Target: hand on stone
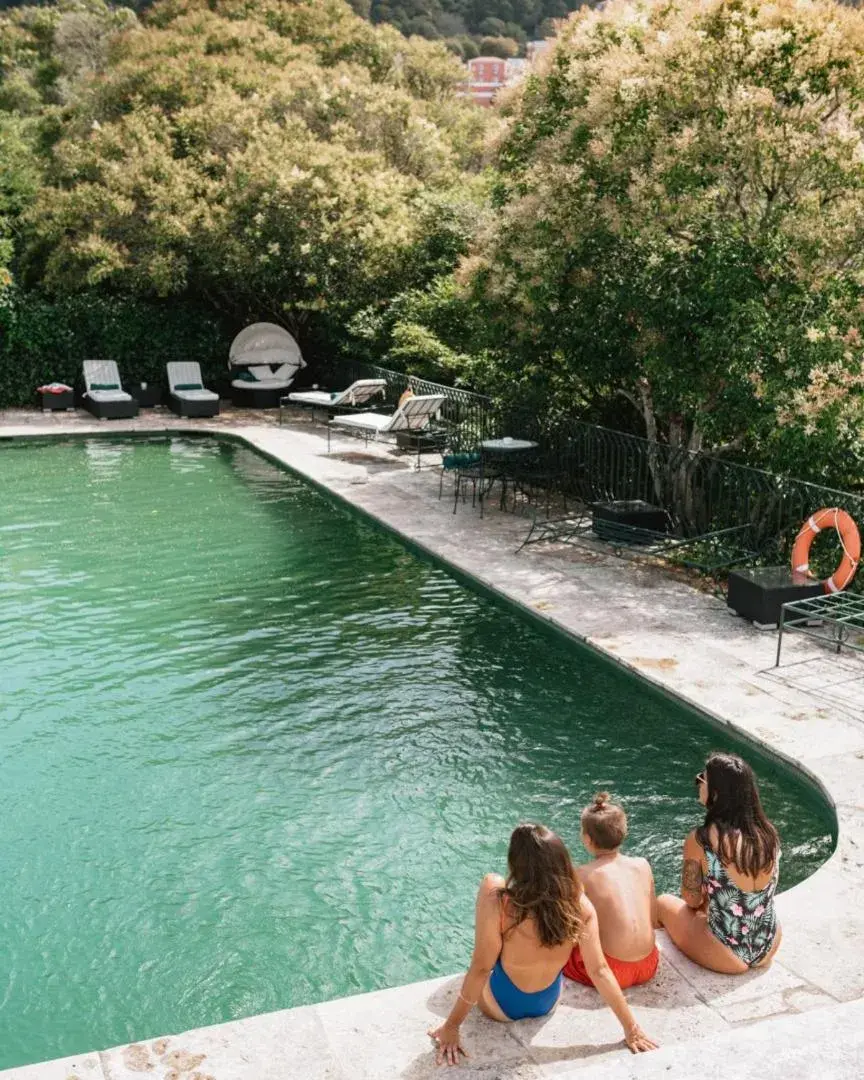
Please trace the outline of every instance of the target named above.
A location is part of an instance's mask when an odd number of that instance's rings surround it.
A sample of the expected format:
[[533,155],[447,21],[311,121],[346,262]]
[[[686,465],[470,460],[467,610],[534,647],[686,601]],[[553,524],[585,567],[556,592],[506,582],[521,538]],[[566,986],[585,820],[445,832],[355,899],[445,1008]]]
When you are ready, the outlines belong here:
[[637,1024],[626,1033],[626,1044],[632,1053],[640,1053],[652,1050],[658,1048],[658,1044],[648,1037]]
[[470,1056],[461,1045],[459,1028],[451,1026],[446,1023],[434,1030],[429,1029],[428,1033],[437,1043],[436,1065],[447,1064],[452,1066],[459,1064],[460,1055],[466,1057]]

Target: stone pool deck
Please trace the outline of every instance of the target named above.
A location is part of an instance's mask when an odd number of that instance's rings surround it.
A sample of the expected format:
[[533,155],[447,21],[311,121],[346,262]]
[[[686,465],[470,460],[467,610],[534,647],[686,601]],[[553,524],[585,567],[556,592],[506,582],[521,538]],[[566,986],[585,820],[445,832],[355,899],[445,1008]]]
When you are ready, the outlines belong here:
[[[528,527],[523,518],[490,510],[483,520],[469,503],[452,514],[452,498],[438,502],[438,470],[415,470],[380,446],[336,437],[328,458],[325,429],[301,422],[278,428],[272,415],[228,412],[216,421],[181,421],[157,409],[131,421],[99,422],[83,414],[0,413],[0,436],[175,430],[231,434],[284,464],[484,585],[806,771],[836,806],[840,838],[834,855],[815,875],[777,900],[785,934],[779,960],[765,973],[732,978],[707,973],[689,962],[660,934],[664,961],[657,981],[627,994],[644,1027],[663,1044],[658,1052],[633,1059],[623,1049],[616,1023],[589,989],[568,987],[563,1004],[551,1018],[502,1026],[473,1015],[464,1028],[471,1057],[458,1075],[485,1080],[534,1080],[540,1078],[719,1077],[864,1077],[864,822],[864,660],[833,654],[798,636],[784,641],[783,666],[773,668],[776,638],[729,614],[724,603],[658,566],[613,558],[601,548],[540,545],[514,553]],[[425,1030],[445,1015],[460,983],[458,975],[234,1022],[201,1031],[158,1037],[117,1049],[1,1072],[0,1080],[138,1080],[145,1075],[157,1080],[417,1080],[437,1074]]]

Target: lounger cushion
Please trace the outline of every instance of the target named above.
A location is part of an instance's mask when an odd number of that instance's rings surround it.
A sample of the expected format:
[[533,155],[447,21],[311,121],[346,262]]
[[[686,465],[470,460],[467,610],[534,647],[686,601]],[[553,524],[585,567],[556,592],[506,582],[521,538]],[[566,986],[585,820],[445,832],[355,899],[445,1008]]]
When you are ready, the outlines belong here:
[[110,402],[132,402],[132,396],[122,390],[95,391],[91,389],[86,395],[94,400],[105,403]]
[[90,385],[90,391],[109,391],[120,390],[120,386],[118,384],[108,383],[103,384],[99,383],[94,383]]
[[340,426],[366,428],[379,430],[389,425],[392,419],[392,415],[385,415],[369,412],[339,418],[334,426]]
[[203,388],[202,384],[198,383],[179,383],[174,386],[174,391],[181,391],[202,390]]
[[200,387],[195,389],[185,390],[180,390],[178,386],[173,390],[172,395],[185,401],[218,401],[220,396],[216,393]]
[[326,406],[333,400],[339,396],[339,393],[329,393],[325,391],[303,391],[291,393],[288,396],[289,401],[304,404]]

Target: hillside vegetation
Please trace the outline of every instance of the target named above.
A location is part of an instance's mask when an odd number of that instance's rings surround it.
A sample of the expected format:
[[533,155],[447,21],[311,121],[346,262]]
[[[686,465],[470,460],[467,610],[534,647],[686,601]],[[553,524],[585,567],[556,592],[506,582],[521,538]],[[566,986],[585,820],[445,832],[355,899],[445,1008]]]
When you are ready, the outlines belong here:
[[407,35],[414,34],[433,40],[441,39],[454,51],[467,59],[479,55],[514,56],[522,52],[527,41],[553,36],[556,22],[584,5],[584,0],[350,0],[355,11],[377,23],[389,22]]

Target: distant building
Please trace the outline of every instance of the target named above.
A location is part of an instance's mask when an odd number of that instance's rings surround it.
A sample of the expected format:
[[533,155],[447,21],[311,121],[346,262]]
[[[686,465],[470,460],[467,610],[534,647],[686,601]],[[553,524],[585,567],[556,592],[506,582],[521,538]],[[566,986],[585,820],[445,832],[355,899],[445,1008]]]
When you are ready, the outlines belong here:
[[467,62],[467,79],[458,89],[463,96],[470,97],[473,102],[483,107],[491,106],[500,90],[518,83],[527,75],[534,60],[552,44],[551,40],[529,42],[526,58],[503,59],[495,57],[478,57]]
[[484,107],[491,106],[499,90],[506,85],[507,75],[507,61],[496,57],[478,57],[467,62],[468,76],[466,83],[460,87],[460,91],[463,95],[468,96],[477,104]]

